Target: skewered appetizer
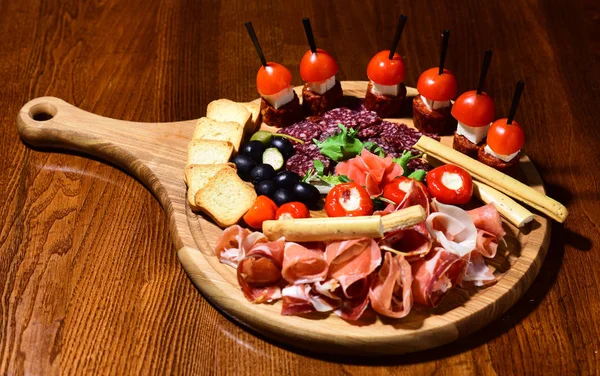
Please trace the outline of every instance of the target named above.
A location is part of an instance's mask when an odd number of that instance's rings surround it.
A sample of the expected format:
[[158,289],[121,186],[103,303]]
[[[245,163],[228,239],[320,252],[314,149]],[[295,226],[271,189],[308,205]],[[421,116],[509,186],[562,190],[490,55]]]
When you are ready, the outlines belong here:
[[260,112],[262,117],[263,122],[269,125],[279,127],[285,127],[291,125],[297,121],[302,117],[302,112],[298,97],[294,91],[291,84],[292,80],[292,74],[287,68],[280,64],[273,62],[267,62],[265,58],[251,23],[247,22],[245,25],[254,45],[262,65],[259,69],[256,78],[257,88],[261,98]]
[[487,143],[478,150],[478,158],[479,161],[510,175],[514,175],[516,168],[519,162],[519,155],[524,143],[524,134],[522,129],[518,123],[513,120],[524,85],[524,81],[519,81],[516,87],[511,108],[509,113],[509,117],[496,120],[492,125],[489,130],[487,138]]
[[442,49],[439,67],[429,69],[422,73],[418,80],[417,89],[420,94],[413,99],[413,119],[415,127],[422,132],[429,133],[436,133],[440,135],[450,135],[456,128],[456,121],[451,115],[451,99],[455,97],[457,92],[457,86],[456,79],[453,73],[444,67],[445,59],[449,36],[449,30],[445,30],[443,34],[443,40]]
[[311,25],[309,19],[305,18],[303,22],[310,48],[303,57],[300,63],[300,73],[301,77],[305,82],[302,93],[303,99],[302,107],[305,113],[310,116],[319,116],[328,111],[339,106],[343,95],[340,82],[336,79],[336,75],[339,69],[336,61],[329,53],[322,49],[316,47]]
[[485,54],[483,65],[477,90],[468,91],[459,96],[455,102],[451,112],[454,117],[458,122],[456,131],[454,135],[453,148],[461,152],[474,158],[477,158],[478,149],[483,143],[487,135],[489,128],[495,117],[495,106],[491,97],[483,91],[483,87],[491,59],[492,52],[488,49]]
[[398,114],[406,97],[406,87],[403,82],[405,75],[405,66],[403,58],[395,51],[404,27],[407,17],[401,14],[398,24],[395,36],[390,50],[385,50],[377,53],[370,61],[367,68],[367,75],[370,79],[366,93],[364,105],[366,109],[377,113],[380,117],[387,118],[393,117]]

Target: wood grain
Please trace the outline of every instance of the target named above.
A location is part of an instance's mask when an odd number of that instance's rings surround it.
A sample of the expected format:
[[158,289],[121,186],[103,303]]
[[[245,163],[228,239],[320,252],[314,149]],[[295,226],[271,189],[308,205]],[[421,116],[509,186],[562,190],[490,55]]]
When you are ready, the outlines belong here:
[[[177,1],[0,1],[0,73],[3,77],[0,148],[1,183],[0,280],[0,373],[16,374],[83,373],[146,373],[287,374],[388,374],[392,373],[459,374],[595,374],[600,362],[600,290],[600,262],[595,251],[600,240],[598,182],[600,135],[595,111],[600,94],[600,72],[595,68],[600,54],[597,20],[600,14],[597,2],[578,0],[571,2],[512,1],[484,3],[472,0],[456,2],[299,2]],[[254,76],[258,63],[241,23],[252,19],[269,58],[287,64],[299,84],[298,59],[307,48],[299,18],[310,16],[318,43],[340,60],[340,79],[365,79],[365,65],[376,50],[387,48],[399,12],[410,17],[399,48],[407,59],[407,84],[414,85],[421,71],[438,63],[437,34],[446,27],[452,31],[447,65],[459,78],[459,92],[475,87],[482,51],[491,46],[495,53],[485,87],[496,100],[498,117],[508,112],[515,81],[524,77],[527,86],[516,118],[526,129],[526,151],[543,176],[549,195],[566,204],[571,214],[564,225],[554,226],[548,255],[539,276],[522,299],[489,327],[448,346],[407,356],[372,359],[323,356],[313,353],[295,353],[247,333],[215,311],[193,288],[178,262],[167,234],[168,220],[157,200],[140,184],[116,168],[73,155],[27,150],[14,128],[15,113],[30,99],[46,95],[60,97],[87,111],[114,118],[152,122],[176,121],[201,117],[209,100],[226,97],[243,102],[255,97]]]

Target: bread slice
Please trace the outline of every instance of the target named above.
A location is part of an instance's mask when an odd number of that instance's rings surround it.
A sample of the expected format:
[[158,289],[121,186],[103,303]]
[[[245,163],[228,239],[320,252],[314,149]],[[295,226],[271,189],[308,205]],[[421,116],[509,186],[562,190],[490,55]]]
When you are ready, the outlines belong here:
[[243,104],[226,99],[213,100],[208,104],[206,117],[214,120],[223,122],[234,121],[242,125],[244,129],[245,134],[249,134],[253,132],[254,124],[252,121],[252,117],[250,113]]
[[188,187],[188,192],[187,197],[190,208],[194,211],[198,211],[201,209],[196,205],[195,198],[196,193],[208,183],[209,179],[218,174],[220,170],[227,168],[235,168],[235,164],[231,163],[222,163],[220,164],[195,164],[187,165],[184,170],[184,179]]
[[244,133],[244,127],[238,123],[233,121],[227,122],[221,122],[205,117],[198,120],[193,137],[193,139],[200,139],[215,140],[228,141],[232,143],[235,151],[237,152],[241,144]]
[[213,177],[209,179],[205,186],[196,193],[195,201],[199,208],[214,220],[220,227],[227,227],[237,223],[244,214],[250,209],[257,197],[255,190],[241,179],[233,168],[227,168],[220,171]]
[[260,124],[260,100],[256,100],[251,102],[242,103],[250,113],[252,118],[252,123],[253,123],[252,127],[252,131],[247,134],[249,134],[253,133],[259,130]]
[[232,143],[227,141],[213,140],[196,139],[191,141],[188,147],[188,164],[210,164],[227,163],[231,157],[234,148]]

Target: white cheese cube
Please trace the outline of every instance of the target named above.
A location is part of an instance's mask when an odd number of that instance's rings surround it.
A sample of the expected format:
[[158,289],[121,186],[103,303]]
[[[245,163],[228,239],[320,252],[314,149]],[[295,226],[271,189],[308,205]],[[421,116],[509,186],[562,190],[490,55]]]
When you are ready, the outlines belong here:
[[505,162],[509,162],[514,158],[516,157],[520,150],[516,152],[509,155],[499,154],[494,152],[489,146],[490,145],[486,145],[484,149],[484,151],[488,154],[493,156]]
[[463,136],[468,139],[471,143],[477,144],[485,138],[491,125],[491,122],[489,125],[478,127],[471,127],[464,124],[459,121],[457,128],[457,134]]
[[277,93],[269,95],[264,95],[263,98],[270,104],[277,109],[283,106],[288,103],[293,99],[294,95],[293,87],[290,85],[288,88],[284,89]]
[[323,94],[330,89],[335,85],[335,75],[334,75],[329,78],[323,81],[319,82],[309,82],[308,84],[308,88],[309,90],[319,94]]
[[432,110],[448,107],[450,106],[450,101],[436,101],[430,100],[425,97],[421,94],[421,98],[423,102],[429,110]]
[[371,81],[372,83],[372,92],[378,94],[394,96],[397,96],[399,92],[399,85],[381,85]]

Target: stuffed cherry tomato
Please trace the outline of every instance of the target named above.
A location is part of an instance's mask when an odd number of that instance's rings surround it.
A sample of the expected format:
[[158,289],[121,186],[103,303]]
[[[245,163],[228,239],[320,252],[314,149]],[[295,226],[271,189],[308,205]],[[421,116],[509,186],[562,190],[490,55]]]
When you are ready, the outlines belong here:
[[338,107],[341,101],[343,94],[340,82],[336,80],[336,75],[339,69],[336,61],[329,53],[322,49],[317,48],[316,52],[308,50],[303,57],[300,63],[300,74],[302,79],[306,82],[303,89],[303,107],[306,113],[313,116],[319,116],[331,109]]
[[458,97],[453,106],[451,113],[458,122],[458,124],[454,139],[453,146],[455,149],[473,157],[477,155],[478,145],[482,144],[487,135],[490,126],[495,116],[495,107],[494,102],[491,97],[484,92],[478,95],[476,90],[472,90],[464,93]]
[[428,172],[426,178],[427,186],[428,190],[432,197],[437,199],[440,203],[455,205],[465,204],[469,202],[472,196],[473,190],[473,185],[471,176],[467,171],[455,165],[448,164],[436,168]]
[[360,216],[371,215],[373,211],[373,204],[369,194],[365,188],[354,182],[350,182],[348,183],[338,184],[331,189],[326,198],[325,203],[325,209],[329,217]]
[[284,204],[277,210],[276,215],[276,219],[282,219],[303,218],[310,218],[310,213],[306,205],[300,202],[290,202],[285,204]]
[[276,218],[276,213],[278,209],[277,205],[269,198],[261,195],[262,196],[258,196],[253,205],[243,217],[244,221],[251,227],[257,229],[262,229],[262,223],[267,220],[272,220]]
[[383,197],[396,203],[397,205],[401,203],[408,192],[412,183],[416,184],[421,186],[426,195],[427,194],[427,190],[426,186],[422,183],[414,179],[407,177],[401,176],[394,179],[385,185],[383,189]]
[[435,133],[441,135],[450,135],[456,128],[456,121],[451,115],[451,99],[455,97],[457,92],[457,84],[455,76],[451,71],[444,69],[441,75],[438,67],[429,69],[422,73],[418,80],[417,89],[420,95],[413,99],[413,119],[415,127],[422,132],[429,133]]

